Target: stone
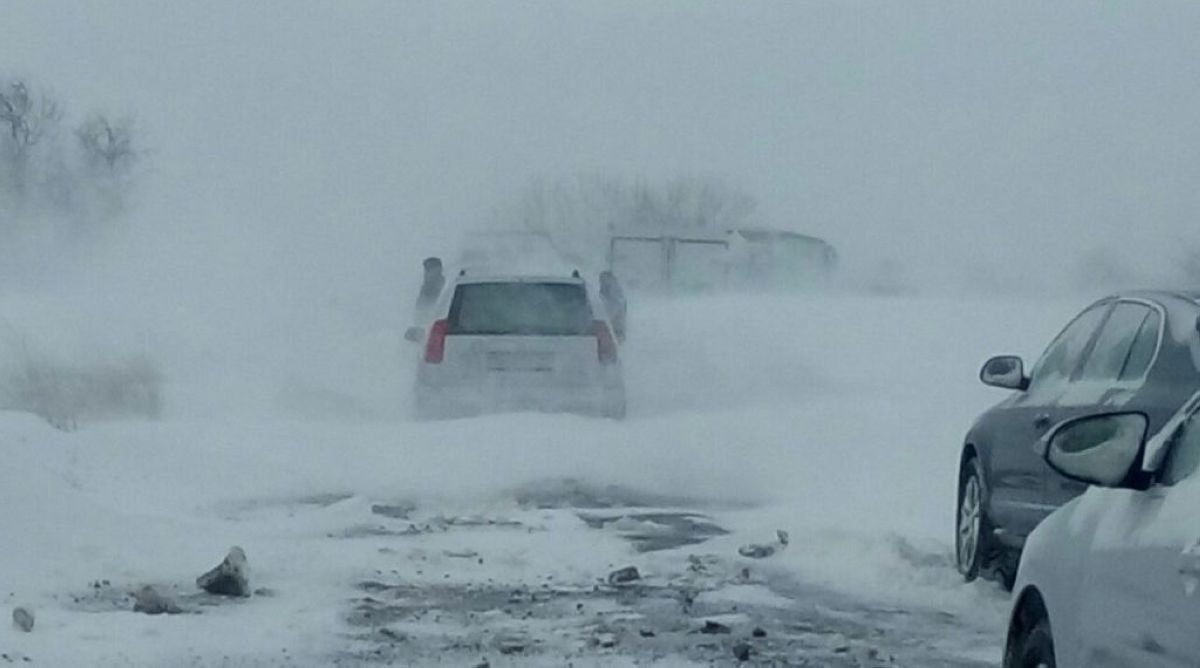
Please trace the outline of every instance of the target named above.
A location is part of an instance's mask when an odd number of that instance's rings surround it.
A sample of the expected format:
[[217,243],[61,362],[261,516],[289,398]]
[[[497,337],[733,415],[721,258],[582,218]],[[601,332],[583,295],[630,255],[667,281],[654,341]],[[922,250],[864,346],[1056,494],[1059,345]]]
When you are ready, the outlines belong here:
[[777,550],[777,546],[770,544],[750,544],[738,548],[738,554],[744,557],[758,559],[766,558],[774,555]]
[[31,632],[34,628],[35,618],[32,610],[22,607],[18,607],[13,610],[12,614],[13,626],[20,631],[27,633]]
[[167,614],[179,614],[184,612],[173,598],[161,592],[155,587],[151,585],[146,585],[134,592],[134,612],[152,615]]
[[790,537],[787,531],[781,530],[777,530],[777,542],[769,544],[751,544],[740,547],[738,550],[739,555],[749,558],[761,559],[769,557],[786,548],[790,541]]
[[404,520],[408,520],[412,512],[416,510],[415,506],[407,504],[373,504],[370,509],[372,513],[378,515],[394,519]]
[[636,567],[631,566],[612,571],[608,576],[607,581],[610,585],[626,584],[641,580],[641,574]]
[[616,647],[617,643],[617,639],[615,635],[611,633],[600,633],[596,639],[597,643],[601,648],[610,649]]
[[731,633],[731,629],[729,626],[710,620],[704,622],[704,624],[700,631],[702,634],[727,634]]
[[211,594],[224,596],[239,597],[247,597],[251,595],[251,590],[249,582],[249,570],[244,551],[239,546],[234,546],[229,551],[224,560],[211,570],[197,578],[196,583],[197,587]]
[[393,642],[404,642],[407,638],[402,634],[389,628],[384,627],[379,630],[379,634],[385,638]]
[[732,648],[732,651],[736,659],[741,662],[749,661],[752,653],[752,649],[750,645],[744,642],[735,644]]
[[498,643],[498,648],[501,653],[505,655],[510,655],[521,654],[525,652],[529,644],[527,640],[521,637],[509,637],[500,639]]

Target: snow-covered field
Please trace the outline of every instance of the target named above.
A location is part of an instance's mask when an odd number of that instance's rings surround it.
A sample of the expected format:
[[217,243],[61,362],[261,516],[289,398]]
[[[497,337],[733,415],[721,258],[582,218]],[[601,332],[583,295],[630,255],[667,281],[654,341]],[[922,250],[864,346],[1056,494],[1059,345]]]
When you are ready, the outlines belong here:
[[[10,103],[0,125],[0,666],[669,665],[876,666],[994,668],[999,661],[1008,597],[992,582],[963,583],[952,565],[954,487],[961,439],[975,417],[1005,393],[978,383],[978,368],[990,354],[1035,355],[1088,299],[1066,292],[1200,284],[1196,220],[1200,89],[1186,83],[1200,52],[1200,3],[896,3],[577,0],[570,2],[219,0],[6,2],[0,12],[0,91]],[[627,229],[726,231],[737,246],[768,229],[817,236],[836,246],[839,273],[829,293],[630,299],[630,338],[623,350],[630,418],[618,423],[565,415],[518,414],[425,424],[408,418],[416,348],[402,340],[426,256],[453,259],[499,228],[546,232],[581,271],[612,250],[609,233]],[[237,544],[249,558],[254,596],[232,601],[199,593],[194,581]],[[186,615],[135,614],[130,594],[148,585],[174,598]],[[739,555],[745,544],[771,544],[783,530],[789,544],[762,560]],[[800,260],[781,240],[753,271]],[[32,633],[12,628],[7,616],[21,605],[37,613]],[[704,269],[666,245],[662,250],[680,277]],[[610,572],[635,566],[641,578],[610,585]]]
[[[1007,598],[991,583],[962,584],[951,563],[954,482],[960,438],[976,414],[1003,396],[976,381],[978,365],[991,353],[1034,355],[1080,305],[1076,302],[922,297],[724,296],[631,303],[631,335],[623,351],[631,416],[623,422],[520,413],[437,423],[410,423],[406,414],[412,355],[392,318],[367,319],[342,306],[322,304],[306,320],[230,333],[183,318],[170,328],[124,323],[131,340],[162,361],[167,384],[164,417],[156,421],[91,421],[62,432],[23,412],[0,413],[0,602],[33,607],[38,619],[32,634],[0,627],[0,661],[48,666],[427,664],[592,665],[736,663],[732,648],[745,641],[755,656],[784,665],[984,666],[998,662]],[[48,347],[86,357],[87,312],[51,300],[7,299],[5,320]],[[230,603],[198,597],[193,582],[234,544],[246,549],[257,595]],[[191,615],[151,616],[132,613],[128,592],[146,583],[174,593]],[[788,547],[765,560],[742,558],[738,546],[772,541],[778,528],[791,534]],[[609,587],[604,577],[623,566],[637,566],[644,580],[630,587]],[[707,619],[725,623],[731,633],[698,633]]]

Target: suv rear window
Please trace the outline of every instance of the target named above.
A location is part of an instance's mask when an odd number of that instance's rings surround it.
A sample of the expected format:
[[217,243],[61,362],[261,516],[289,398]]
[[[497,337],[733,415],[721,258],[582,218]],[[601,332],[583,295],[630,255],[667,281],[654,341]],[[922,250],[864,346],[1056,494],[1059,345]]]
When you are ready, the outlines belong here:
[[447,326],[447,334],[470,335],[587,335],[592,333],[592,314],[585,287],[576,283],[506,282],[472,283],[458,286],[451,302]]

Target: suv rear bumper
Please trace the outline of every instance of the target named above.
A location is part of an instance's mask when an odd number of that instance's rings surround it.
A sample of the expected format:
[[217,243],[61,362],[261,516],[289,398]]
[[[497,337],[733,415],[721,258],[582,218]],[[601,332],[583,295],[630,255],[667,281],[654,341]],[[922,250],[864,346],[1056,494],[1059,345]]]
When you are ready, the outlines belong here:
[[416,417],[422,420],[447,419],[485,414],[530,411],[556,413],[568,413],[620,419],[625,417],[625,394],[623,386],[525,387],[438,386],[418,384],[415,389]]

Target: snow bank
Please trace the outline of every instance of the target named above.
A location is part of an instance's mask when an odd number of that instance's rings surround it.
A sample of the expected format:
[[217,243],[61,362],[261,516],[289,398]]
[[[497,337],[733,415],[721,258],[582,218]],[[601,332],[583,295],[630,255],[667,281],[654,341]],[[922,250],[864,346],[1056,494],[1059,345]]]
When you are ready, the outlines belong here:
[[[792,544],[782,554],[754,566],[882,601],[958,611],[991,609],[984,623],[999,624],[1003,597],[989,584],[962,585],[950,562],[955,469],[962,436],[976,414],[1004,395],[977,382],[977,367],[991,353],[1037,354],[1076,305],[919,299],[727,296],[666,302],[633,302],[631,340],[623,351],[631,400],[631,418],[625,422],[530,414],[415,424],[402,417],[408,368],[403,355],[384,352],[382,330],[348,317],[315,327],[288,350],[288,331],[254,343],[212,339],[230,373],[263,392],[297,384],[351,397],[357,405],[391,407],[374,413],[303,416],[305,408],[255,400],[222,414],[211,400],[204,412],[169,406],[163,422],[91,422],[72,434],[54,430],[32,417],[9,413],[0,417],[0,439],[7,456],[0,483],[7,510],[1,517],[0,591],[11,601],[49,610],[38,619],[47,632],[17,639],[21,652],[66,660],[79,646],[114,662],[151,663],[173,657],[320,650],[340,612],[329,603],[345,599],[348,578],[377,564],[378,553],[328,537],[371,522],[375,503],[409,504],[443,513],[514,515],[529,512],[520,502],[540,486],[562,484],[623,491],[632,502],[700,508],[733,532],[697,548],[735,558],[736,546],[789,530]],[[70,598],[101,578],[123,587],[143,583],[188,583],[237,543],[246,549],[257,583],[285,593],[202,616],[204,621],[123,619],[76,610]],[[512,577],[530,577],[564,563],[597,575],[630,547],[595,539],[580,527],[561,527],[565,550],[527,556],[503,566]],[[244,398],[233,385],[204,384],[226,370],[222,367],[177,379],[179,395],[206,396],[235,406]],[[341,363],[288,364],[321,339]],[[253,350],[274,345],[280,349],[267,360],[254,358]],[[372,381],[350,376],[369,367]],[[252,632],[234,632],[252,619]]]

